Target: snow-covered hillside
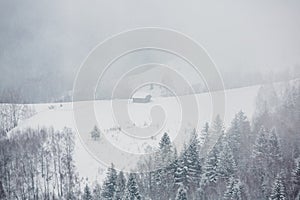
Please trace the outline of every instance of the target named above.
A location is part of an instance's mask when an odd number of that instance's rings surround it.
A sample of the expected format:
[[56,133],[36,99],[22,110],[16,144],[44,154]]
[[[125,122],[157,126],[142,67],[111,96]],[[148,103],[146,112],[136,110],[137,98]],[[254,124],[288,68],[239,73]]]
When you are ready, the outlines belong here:
[[[143,153],[147,147],[156,147],[161,136],[159,135],[148,140],[129,139],[127,135],[122,133],[115,122],[111,106],[111,101],[96,101],[94,105],[97,119],[100,125],[101,131],[109,141],[124,151],[135,153],[139,152]],[[51,104],[33,104],[36,114],[32,117],[20,123],[18,127],[14,130],[19,129],[43,127],[48,127],[53,126],[55,130],[59,130],[65,127],[69,127],[76,131],[73,108],[72,103],[56,103]],[[150,112],[152,107],[156,105],[163,107],[168,114],[166,118],[166,123],[163,131],[168,131],[171,137],[175,137],[172,132],[176,132],[176,128],[180,122],[180,117],[178,117],[180,111],[180,107],[175,97],[159,97],[153,99],[151,103],[139,104],[129,103],[128,107],[128,111],[132,121],[128,123],[128,129],[131,126],[151,126],[155,132],[156,125],[151,124],[151,119]],[[226,107],[224,123],[227,128],[234,115],[242,109],[248,117],[253,115],[256,95],[260,86],[253,86],[243,88],[226,90]],[[107,166],[104,166],[93,158],[86,150],[78,135],[76,134],[75,160],[77,169],[81,177],[87,177],[92,181],[96,179],[101,180],[104,176],[104,172]],[[202,126],[206,122],[211,122],[211,98],[209,93],[197,94],[200,113],[199,118]],[[117,104],[127,102],[129,100],[113,100]],[[81,105],[80,109],[84,109],[85,102],[74,102]],[[87,134],[91,132],[92,126],[86,129]],[[189,95],[183,98],[191,98]],[[83,162],[81,158],[85,158]]]

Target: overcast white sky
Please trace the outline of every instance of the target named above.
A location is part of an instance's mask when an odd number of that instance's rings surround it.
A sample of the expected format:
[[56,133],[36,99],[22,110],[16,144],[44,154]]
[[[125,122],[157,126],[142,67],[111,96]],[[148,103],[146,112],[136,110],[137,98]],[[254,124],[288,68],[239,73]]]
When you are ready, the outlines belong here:
[[11,83],[11,80],[21,83],[29,79],[46,76],[54,76],[62,72],[68,81],[72,80],[80,64],[92,48],[107,37],[125,30],[140,27],[151,26],[175,29],[192,37],[205,47],[221,71],[244,70],[266,70],[293,67],[300,64],[300,0],[240,1],[220,1],[216,0],[202,1],[143,1],[139,0],[131,1],[102,1],[96,0],[90,1],[82,0],[76,1],[72,0],[64,1],[59,0],[53,1],[34,1],[0,0],[0,83],[3,85]]

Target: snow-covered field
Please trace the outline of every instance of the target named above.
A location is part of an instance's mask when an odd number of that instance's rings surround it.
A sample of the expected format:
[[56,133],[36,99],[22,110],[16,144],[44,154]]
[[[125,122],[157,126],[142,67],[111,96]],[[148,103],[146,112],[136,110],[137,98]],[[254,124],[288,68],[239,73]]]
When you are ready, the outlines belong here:
[[[134,127],[147,127],[154,131],[161,126],[152,122],[150,111],[153,106],[158,105],[162,107],[167,114],[165,124],[162,132],[166,131],[170,134],[171,138],[177,136],[171,134],[175,133],[180,123],[180,105],[175,97],[155,97],[150,103],[140,104],[132,103],[127,100],[113,100],[116,105],[121,104],[128,103],[128,112],[131,119],[126,125],[126,131]],[[96,118],[103,137],[104,136],[113,144],[124,151],[135,153],[143,153],[149,147],[157,147],[161,135],[154,136],[147,140],[133,139],[127,135],[122,133],[119,128],[125,129],[115,122],[111,105],[111,101],[94,101]],[[16,129],[24,129],[30,127],[32,128],[53,126],[55,130],[60,130],[66,127],[72,128],[75,132],[77,130],[74,118],[73,105],[70,101],[70,103],[34,104],[33,104],[36,114],[30,118],[21,122]],[[225,93],[226,97],[225,114],[224,123],[227,128],[236,113],[241,110],[251,117],[254,111],[256,95],[260,86],[252,86],[241,88],[227,90]],[[96,179],[100,180],[104,177],[104,173],[107,166],[104,166],[92,157],[86,149],[81,140],[79,134],[76,134],[75,149],[75,160],[77,169],[81,177],[87,177],[92,181]],[[200,128],[207,122],[211,122],[211,97],[209,93],[205,93],[196,95],[198,101],[199,109]],[[81,105],[76,109],[84,109],[86,104],[92,102],[74,102]],[[88,127],[86,131],[88,136],[93,127]],[[191,96],[185,96],[182,98],[191,98]],[[101,138],[98,144],[101,145]],[[96,141],[91,140],[91,144]],[[131,161],[133,167],[135,163]]]

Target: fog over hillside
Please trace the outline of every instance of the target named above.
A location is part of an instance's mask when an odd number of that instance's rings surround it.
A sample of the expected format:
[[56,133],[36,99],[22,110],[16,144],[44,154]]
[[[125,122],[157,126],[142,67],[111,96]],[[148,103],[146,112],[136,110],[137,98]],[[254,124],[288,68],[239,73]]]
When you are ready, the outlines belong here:
[[142,0],[125,1],[115,0],[56,0],[48,1],[20,0],[0,0],[0,200],[189,200],[300,200],[300,14],[300,0],[263,0],[229,1],[207,0],[176,1]]
[[[160,27],[177,30],[193,38],[205,48],[220,70],[226,87],[230,88],[260,83],[275,79],[288,79],[299,77],[300,56],[300,2],[295,0],[283,1],[220,2],[214,1],[191,1],[184,4],[171,1],[124,2],[112,1],[108,2],[98,1],[87,2],[82,0],[78,1],[22,1],[0,1],[0,84],[1,90],[9,88],[19,89],[27,102],[49,102],[58,100],[72,90],[73,82],[80,65],[91,50],[98,44],[109,37],[120,32],[140,27]],[[188,69],[182,63],[171,56],[166,56],[159,53],[142,51],[125,59],[120,63],[115,65],[114,73],[122,73],[126,66],[158,60],[167,64],[177,65],[183,69]],[[114,76],[108,74],[107,80],[114,82]],[[103,98],[108,98],[104,91]]]

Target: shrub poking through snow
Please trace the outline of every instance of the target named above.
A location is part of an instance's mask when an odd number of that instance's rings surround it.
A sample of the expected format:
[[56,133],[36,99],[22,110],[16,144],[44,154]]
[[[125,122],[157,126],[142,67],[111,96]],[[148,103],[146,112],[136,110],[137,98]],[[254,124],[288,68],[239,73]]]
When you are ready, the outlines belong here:
[[99,140],[100,138],[100,132],[99,128],[95,125],[93,129],[90,134],[91,134],[92,139],[95,141]]

